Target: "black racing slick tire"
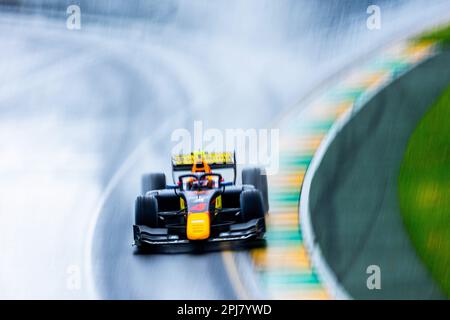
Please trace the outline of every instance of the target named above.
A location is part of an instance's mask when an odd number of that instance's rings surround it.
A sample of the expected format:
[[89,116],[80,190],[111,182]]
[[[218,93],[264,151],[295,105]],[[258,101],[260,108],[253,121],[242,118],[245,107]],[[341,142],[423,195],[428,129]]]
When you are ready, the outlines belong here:
[[157,200],[155,196],[138,196],[135,203],[135,225],[143,225],[154,228],[158,227],[159,218],[158,217],[158,205]]
[[166,188],[166,177],[164,173],[148,173],[150,174],[145,174],[142,176],[141,183],[141,187],[142,195],[144,195],[149,191],[157,190],[161,190]]
[[263,199],[262,195],[260,191],[256,189],[250,190],[245,190],[241,192],[240,199],[240,210],[241,208],[240,216],[242,222],[247,222],[253,219],[260,218],[264,218],[265,214]]
[[261,168],[257,167],[251,167],[249,168],[244,168],[242,171],[242,184],[247,185],[252,185],[261,192],[263,198],[264,206],[264,211],[266,214],[269,210],[268,189],[267,176],[265,170]]

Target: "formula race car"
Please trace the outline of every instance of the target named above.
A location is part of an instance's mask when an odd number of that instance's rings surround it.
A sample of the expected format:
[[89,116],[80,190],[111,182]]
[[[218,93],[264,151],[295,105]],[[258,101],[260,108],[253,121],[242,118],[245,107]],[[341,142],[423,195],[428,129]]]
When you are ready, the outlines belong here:
[[[217,153],[196,152],[191,154],[172,156],[172,174],[175,184],[166,186],[166,177],[164,173],[155,173],[147,174],[142,177],[142,195],[138,196],[135,203],[135,223],[133,227],[134,243],[139,248],[155,245],[193,243],[197,244],[204,243],[243,240],[254,240],[263,238],[266,230],[265,215],[269,211],[267,177],[263,169],[256,167],[242,169],[242,185],[236,185],[236,161],[235,154],[231,152]],[[223,176],[216,171],[233,169],[233,181],[225,182]]]

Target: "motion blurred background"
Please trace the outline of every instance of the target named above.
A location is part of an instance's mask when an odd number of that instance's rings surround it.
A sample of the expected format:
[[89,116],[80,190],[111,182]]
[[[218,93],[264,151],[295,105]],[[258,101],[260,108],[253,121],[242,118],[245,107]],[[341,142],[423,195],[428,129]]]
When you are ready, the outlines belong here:
[[[77,1],[1,0],[0,6],[0,298],[236,298],[236,294],[225,271],[220,253],[142,257],[133,255],[131,230],[134,198],[139,191],[139,177],[142,172],[168,170],[171,146],[170,135],[177,128],[192,128],[194,120],[201,120],[208,128],[265,128],[313,90],[379,48],[439,21],[440,16],[450,10],[450,0],[425,1],[421,0],[339,0],[319,1],[297,0],[202,1],[84,0]],[[368,30],[366,9],[372,3],[381,7],[382,25],[381,30]],[[74,4],[81,8],[81,30],[69,30],[66,26],[68,6]]]

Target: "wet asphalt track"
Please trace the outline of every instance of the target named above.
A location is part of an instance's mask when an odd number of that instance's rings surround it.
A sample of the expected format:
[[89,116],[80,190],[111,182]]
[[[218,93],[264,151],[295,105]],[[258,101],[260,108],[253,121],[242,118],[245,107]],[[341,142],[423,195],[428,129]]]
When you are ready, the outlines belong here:
[[[124,30],[88,24],[78,34],[69,32],[57,20],[47,21],[43,18],[18,23],[12,14],[2,14],[0,64],[4,75],[0,95],[0,110],[2,153],[1,212],[2,226],[2,261],[0,279],[3,289],[1,297],[70,298],[93,297],[127,299],[173,298],[186,299],[230,299],[238,297],[225,269],[221,253],[136,255],[131,247],[134,198],[139,191],[139,179],[143,172],[169,169],[170,135],[175,128],[191,128],[194,120],[204,120],[204,127],[229,128],[264,127],[331,72],[356,57],[389,40],[411,23],[420,23],[420,17],[404,14],[405,22],[386,22],[386,31],[369,38],[365,25],[366,14],[352,8],[330,12],[304,4],[304,9],[293,19],[303,21],[293,38],[288,37],[290,24],[281,24],[290,6],[278,8],[277,16],[263,15],[251,16],[252,8],[237,8],[237,27],[227,30],[227,16],[224,25],[208,21],[214,28],[205,33],[194,29],[178,30],[176,26],[161,31],[160,26],[148,28],[142,34],[138,24]],[[70,288],[71,265],[81,269],[82,288]],[[386,9],[386,15],[412,10],[420,16],[413,4]],[[38,246],[29,251],[28,242],[16,240],[24,231]],[[24,184],[38,187],[28,189],[26,198],[21,197]],[[239,25],[251,25],[243,33],[239,33]],[[88,288],[91,284],[95,289],[95,297]],[[5,212],[16,212],[13,218]]]

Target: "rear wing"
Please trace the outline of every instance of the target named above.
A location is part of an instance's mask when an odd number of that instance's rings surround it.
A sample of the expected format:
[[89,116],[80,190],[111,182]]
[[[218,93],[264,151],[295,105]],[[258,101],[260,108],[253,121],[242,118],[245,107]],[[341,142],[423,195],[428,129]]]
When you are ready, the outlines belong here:
[[236,180],[236,157],[235,152],[193,152],[189,154],[181,154],[172,156],[172,172],[183,171],[191,171],[193,166],[195,162],[206,162],[212,170],[223,169],[233,169],[234,173],[234,183]]

